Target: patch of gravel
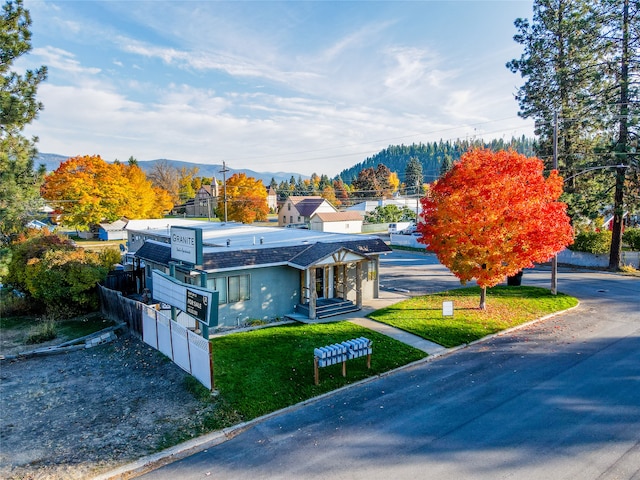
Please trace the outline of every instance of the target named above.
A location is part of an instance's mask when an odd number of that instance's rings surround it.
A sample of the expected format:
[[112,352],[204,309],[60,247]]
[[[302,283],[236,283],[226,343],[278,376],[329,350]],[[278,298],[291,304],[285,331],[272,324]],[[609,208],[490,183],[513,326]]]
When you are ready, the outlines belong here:
[[214,403],[202,402],[185,388],[187,374],[161,354],[134,337],[126,335],[111,343],[96,347],[55,355],[0,361],[0,479],[81,479],[91,477],[156,451],[165,439],[195,430],[198,420],[215,407]]

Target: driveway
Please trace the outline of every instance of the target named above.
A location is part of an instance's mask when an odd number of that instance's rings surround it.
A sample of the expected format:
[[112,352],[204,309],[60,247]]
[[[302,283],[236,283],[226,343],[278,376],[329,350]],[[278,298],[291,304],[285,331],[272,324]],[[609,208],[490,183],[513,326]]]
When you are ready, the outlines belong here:
[[[560,269],[559,290],[580,297],[581,305],[570,312],[357,386],[348,388],[256,423],[226,442],[147,474],[144,479],[249,479],[272,478],[425,479],[457,478],[474,479],[604,479],[609,478],[640,479],[640,280],[636,277]],[[453,278],[426,255],[392,254],[382,261],[381,282],[387,288],[401,288],[405,280],[411,289],[428,291],[433,285],[420,286],[409,279],[456,286]],[[525,272],[524,284],[548,286],[550,272],[543,269]]]

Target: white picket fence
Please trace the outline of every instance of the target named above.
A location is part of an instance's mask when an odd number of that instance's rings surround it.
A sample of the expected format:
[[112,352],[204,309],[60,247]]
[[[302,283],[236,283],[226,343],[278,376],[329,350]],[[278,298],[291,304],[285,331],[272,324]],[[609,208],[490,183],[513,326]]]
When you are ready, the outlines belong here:
[[168,357],[184,370],[193,376],[206,387],[210,390],[214,388],[212,355],[211,344],[208,340],[194,333],[184,326],[174,321],[161,311],[156,310],[153,306],[144,306],[143,311],[143,341]]

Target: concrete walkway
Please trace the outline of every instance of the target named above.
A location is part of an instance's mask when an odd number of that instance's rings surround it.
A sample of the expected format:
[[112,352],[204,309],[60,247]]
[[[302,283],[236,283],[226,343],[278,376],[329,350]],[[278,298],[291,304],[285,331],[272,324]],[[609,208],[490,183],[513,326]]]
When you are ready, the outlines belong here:
[[369,313],[396,303],[411,297],[401,292],[385,291],[380,291],[379,298],[375,299],[367,300],[360,311],[335,316],[321,319],[310,320],[307,318],[302,318],[298,321],[305,323],[328,323],[340,321],[347,321],[388,336],[422,351],[430,355],[437,355],[447,350],[442,346],[397,328],[366,318]]

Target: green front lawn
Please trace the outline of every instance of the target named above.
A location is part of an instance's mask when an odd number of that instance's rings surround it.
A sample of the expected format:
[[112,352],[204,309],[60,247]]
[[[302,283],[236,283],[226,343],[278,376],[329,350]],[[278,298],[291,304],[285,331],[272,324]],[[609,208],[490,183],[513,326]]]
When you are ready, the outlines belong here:
[[[552,295],[548,289],[522,286],[517,287],[497,286],[487,290],[487,310],[479,310],[480,287],[462,288],[420,297],[415,297],[371,313],[369,318],[404,330],[449,348],[468,343],[483,337],[574,306],[578,304],[578,299],[562,294]],[[442,301],[454,301],[454,317],[442,317]]]
[[[425,357],[425,353],[383,335],[347,322],[307,325],[296,324],[267,328],[213,338],[215,386],[230,410],[234,410],[243,421],[251,419],[297,403],[371,376],[385,372]],[[373,351],[370,370],[366,368],[367,356],[346,361],[347,376],[343,379],[341,364],[319,369],[320,382],[318,386],[314,385],[313,349],[364,336],[372,341]]]

